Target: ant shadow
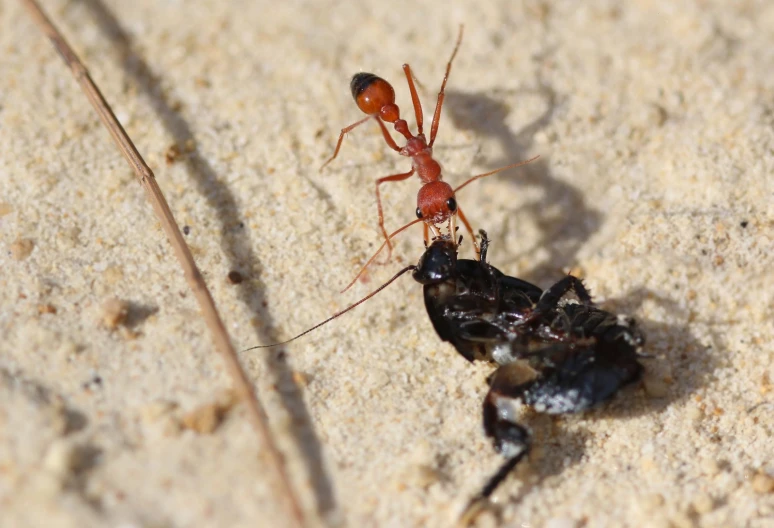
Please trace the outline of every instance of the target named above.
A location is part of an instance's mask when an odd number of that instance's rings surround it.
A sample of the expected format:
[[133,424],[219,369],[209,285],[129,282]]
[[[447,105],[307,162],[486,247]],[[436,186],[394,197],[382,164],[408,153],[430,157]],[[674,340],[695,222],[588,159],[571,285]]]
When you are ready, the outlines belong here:
[[[241,220],[235,196],[225,183],[221,181],[210,163],[196,149],[180,159],[199,193],[218,217],[221,225],[221,245],[230,270],[249,269],[257,280],[244,282],[239,287],[239,299],[253,313],[260,314],[261,325],[256,317],[253,327],[259,342],[277,341],[272,334],[274,323],[266,307],[265,286],[260,279],[262,268],[258,256],[252,249],[255,245]],[[159,88],[160,76],[153,70],[136,49],[131,36],[101,0],[79,0],[87,7],[99,28],[113,44],[113,49],[121,58],[126,75],[137,85],[178,145],[182,145],[194,137],[191,127],[178,113]],[[295,441],[304,460],[315,492],[317,510],[323,517],[337,509],[331,479],[324,466],[321,445],[314,431],[311,419],[298,386],[287,363],[284,353],[275,351],[266,355],[267,369],[272,377],[271,383],[279,389],[285,409],[292,418],[295,429]],[[231,236],[236,230],[241,236]]]
[[[539,284],[556,277],[557,272],[572,267],[576,262],[576,254],[581,246],[601,225],[601,213],[588,206],[582,193],[575,187],[553,176],[546,156],[521,168],[518,177],[514,177],[514,169],[506,171],[496,177],[518,188],[535,187],[543,190],[543,196],[538,200],[518,206],[520,211],[534,219],[541,235],[533,246],[549,252],[543,263],[521,274],[525,280]],[[447,94],[445,108],[457,127],[498,141],[504,154],[502,158],[486,161],[487,169],[492,170],[526,158],[534,142],[534,135],[549,124],[561,103],[555,91],[542,81],[536,89],[522,89],[500,93],[504,95],[521,94],[536,95],[544,101],[545,109],[536,119],[514,133],[507,124],[506,117],[510,112],[510,107],[501,100],[484,93],[467,93],[451,90]],[[498,230],[504,233],[513,228],[507,220]],[[505,218],[513,218],[516,213],[514,208]],[[490,227],[490,232],[496,233],[498,229]]]
[[[711,333],[708,337],[711,345],[704,345],[687,327],[690,315],[674,300],[641,287],[619,298],[606,300],[602,308],[613,313],[632,313],[647,300],[656,301],[676,315],[679,321],[674,324],[638,319],[637,323],[645,336],[644,355],[653,356],[639,360],[645,368],[645,375],[657,380],[671,379],[671,383],[664,383],[664,394],[647,394],[643,380],[624,387],[609,401],[596,408],[579,414],[548,415],[526,410],[520,423],[532,429],[533,445],[541,446],[542,456],[530,463],[529,474],[517,491],[508,498],[508,503],[514,504],[542,486],[545,482],[587,459],[586,446],[595,438],[590,428],[570,430],[563,424],[594,421],[600,419],[626,420],[651,415],[656,421],[658,415],[671,406],[689,399],[692,394],[709,383],[715,370],[720,366],[716,358],[707,351],[718,348],[722,336]],[[630,461],[635,464],[637,459]]]

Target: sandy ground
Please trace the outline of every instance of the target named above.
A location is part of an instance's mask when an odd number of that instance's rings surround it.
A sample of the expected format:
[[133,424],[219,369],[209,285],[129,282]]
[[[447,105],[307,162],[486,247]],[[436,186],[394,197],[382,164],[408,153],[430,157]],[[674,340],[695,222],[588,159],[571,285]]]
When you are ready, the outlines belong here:
[[[422,253],[421,228],[404,235],[389,266],[377,266],[346,295],[338,292],[379,244],[373,179],[406,170],[409,163],[387,149],[373,124],[349,135],[338,160],[319,173],[341,127],[361,117],[347,92],[350,75],[364,69],[394,80],[402,109],[411,108],[400,65],[409,61],[421,82],[428,116],[460,23],[466,35],[452,73],[436,151],[450,182],[540,153],[539,163],[482,181],[461,191],[459,201],[473,223],[491,233],[490,261],[505,272],[547,285],[571,268],[581,271],[603,307],[636,316],[649,338],[646,383],[625,390],[609,405],[585,415],[554,419],[524,413],[537,443],[531,458],[495,495],[501,514],[484,513],[480,526],[547,527],[774,526],[772,258],[774,221],[774,5],[770,2],[575,1],[456,1],[443,8],[411,2],[224,2],[53,0],[43,3],[83,58],[160,181],[239,348],[286,338],[356,300]],[[0,472],[0,526],[153,527],[286,525],[264,457],[240,405],[228,410],[228,382],[192,296],[137,182],[61,61],[15,1],[2,0],[0,4]],[[480,407],[490,366],[469,364],[437,338],[424,311],[419,286],[406,277],[356,311],[280,351],[243,353],[313,525],[384,526],[447,526],[500,462],[480,430]],[[413,219],[417,181],[384,187],[388,229]],[[128,304],[128,321],[111,329],[103,304],[113,297]],[[226,413],[219,426],[205,419],[212,410]],[[232,270],[245,277],[238,285],[226,279]]]

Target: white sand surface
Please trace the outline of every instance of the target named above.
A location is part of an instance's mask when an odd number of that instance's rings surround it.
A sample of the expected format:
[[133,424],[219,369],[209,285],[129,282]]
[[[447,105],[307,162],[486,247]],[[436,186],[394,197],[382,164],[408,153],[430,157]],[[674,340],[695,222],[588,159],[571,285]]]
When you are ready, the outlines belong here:
[[[472,175],[540,153],[542,159],[527,168],[479,181],[460,192],[459,202],[475,226],[487,229],[492,239],[490,261],[504,271],[546,286],[573,267],[581,272],[602,306],[637,317],[648,337],[647,383],[624,390],[612,403],[587,414],[555,419],[524,413],[537,445],[531,457],[494,495],[500,510],[479,518],[480,527],[774,527],[774,323],[774,176],[774,3],[767,1],[454,1],[445,3],[296,1],[280,2],[48,0],[44,6],[85,61],[124,125],[151,164],[196,257],[238,348],[290,337],[357,299],[422,254],[421,227],[401,237],[390,265],[374,267],[349,293],[338,293],[380,243],[374,195],[374,178],[407,170],[408,162],[388,149],[373,123],[349,135],[337,160],[320,173],[340,128],[360,118],[347,86],[352,73],[370,70],[394,82],[405,116],[411,107],[400,65],[409,61],[425,88],[422,94],[428,118],[460,23],[466,34],[452,73],[435,153],[453,186]],[[0,526],[225,527],[287,525],[261,446],[238,405],[209,433],[184,427],[185,416],[225,400],[230,384],[174,257],[139,186],[68,71],[17,1],[0,2]],[[480,408],[491,366],[468,363],[436,336],[423,308],[421,288],[407,276],[355,311],[282,350],[247,352],[241,357],[263,400],[312,525],[447,527],[500,462],[481,430]],[[387,227],[393,230],[413,218],[418,179],[384,186]],[[103,304],[113,297],[129,304],[129,320],[113,330],[105,325]],[[182,152],[171,164],[165,158],[172,144]],[[245,276],[239,285],[226,280],[230,270]]]

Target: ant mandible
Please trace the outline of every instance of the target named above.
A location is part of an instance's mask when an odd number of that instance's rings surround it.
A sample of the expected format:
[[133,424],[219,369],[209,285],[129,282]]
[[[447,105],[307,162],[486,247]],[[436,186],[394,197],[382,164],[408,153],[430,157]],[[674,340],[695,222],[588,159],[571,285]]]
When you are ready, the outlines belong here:
[[[380,229],[385,240],[377,253],[387,244],[388,248],[388,260],[392,250],[391,238],[409,226],[420,221],[424,222],[424,239],[429,242],[428,230],[432,230],[434,238],[442,236],[437,226],[449,221],[449,231],[453,238],[456,231],[455,219],[458,214],[470,235],[478,256],[479,249],[473,229],[458,204],[455,196],[456,192],[474,180],[531,162],[537,157],[472,177],[455,189],[442,180],[442,166],[433,158],[432,149],[437,133],[445,96],[445,88],[453,61],[458,51],[463,35],[463,26],[460,26],[458,37],[452,54],[447,64],[443,81],[439,92],[431,126],[429,143],[423,132],[424,117],[410,66],[404,63],[403,68],[408,84],[417,124],[417,135],[412,134],[405,119],[400,118],[400,110],[395,101],[395,90],[389,82],[371,73],[359,73],[354,75],[350,84],[351,93],[359,109],[368,116],[342,129],[333,154],[321,167],[321,171],[337,157],[345,135],[358,126],[373,118],[379,124],[385,141],[390,148],[402,155],[412,159],[412,166],[410,171],[376,179],[376,194]],[[423,184],[417,195],[416,219],[390,235],[386,232],[380,193],[381,183],[406,180],[416,173]],[[406,146],[400,147],[392,137],[384,122],[393,123],[394,129],[406,139]],[[355,280],[373,260],[374,255],[363,268]]]

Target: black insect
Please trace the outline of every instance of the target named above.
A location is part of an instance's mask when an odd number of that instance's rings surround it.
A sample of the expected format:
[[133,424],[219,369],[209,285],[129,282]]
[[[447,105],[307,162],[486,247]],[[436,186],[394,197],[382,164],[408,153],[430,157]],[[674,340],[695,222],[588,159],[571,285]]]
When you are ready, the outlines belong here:
[[[435,239],[423,255],[412,276],[424,286],[424,298],[428,314],[441,340],[450,342],[468,361],[485,360],[499,365],[489,379],[490,390],[483,403],[483,421],[485,433],[491,438],[497,451],[506,457],[506,461],[471,503],[487,498],[530,450],[530,436],[528,430],[517,422],[512,404],[517,399],[541,413],[560,414],[584,411],[610,398],[622,387],[639,379],[644,368],[638,361],[644,338],[632,318],[615,315],[595,307],[587,290],[579,279],[568,275],[545,291],[525,281],[504,274],[486,262],[488,240],[483,230],[480,260],[457,259],[456,245],[447,237]],[[577,302],[567,296],[574,292]]]
[[[511,404],[520,401],[541,413],[558,414],[584,411],[610,398],[622,387],[639,379],[644,368],[638,361],[644,338],[633,319],[615,315],[595,307],[589,293],[580,280],[572,276],[565,277],[545,291],[523,280],[508,276],[486,262],[489,240],[481,230],[482,239],[479,260],[457,259],[457,245],[448,235],[435,238],[415,266],[407,266],[386,283],[361,300],[287,341],[247,349],[273,347],[291,342],[358,306],[382,290],[407,271],[412,271],[413,278],[423,286],[426,309],[436,331],[442,340],[450,342],[468,361],[483,360],[496,364],[497,368],[489,378],[490,389],[483,403],[483,426],[495,449],[507,459],[471,502],[469,507],[489,497],[510,472],[530,451],[530,433],[517,420]],[[567,296],[574,292],[577,302]]]

